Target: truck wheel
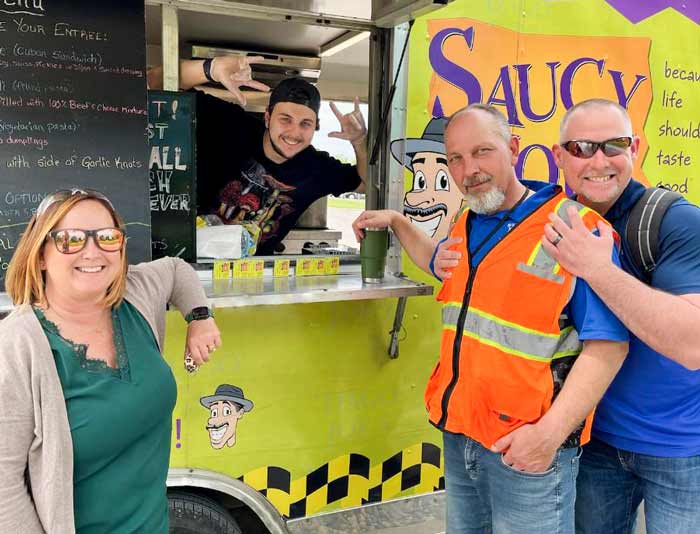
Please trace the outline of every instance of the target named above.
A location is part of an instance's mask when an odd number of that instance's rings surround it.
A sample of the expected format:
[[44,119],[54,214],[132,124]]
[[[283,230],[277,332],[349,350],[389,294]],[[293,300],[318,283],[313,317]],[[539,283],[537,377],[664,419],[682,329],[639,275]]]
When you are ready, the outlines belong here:
[[234,519],[226,509],[214,500],[204,496],[182,491],[168,492],[169,516],[169,534],[242,534],[241,530]]

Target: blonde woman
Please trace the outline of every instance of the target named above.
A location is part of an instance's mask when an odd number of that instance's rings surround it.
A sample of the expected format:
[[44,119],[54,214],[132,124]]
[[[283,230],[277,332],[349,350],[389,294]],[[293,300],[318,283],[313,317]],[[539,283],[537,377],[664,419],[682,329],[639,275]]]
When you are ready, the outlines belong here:
[[18,244],[7,273],[6,289],[17,308],[0,323],[0,478],[0,501],[4,504],[0,520],[0,532],[16,534],[72,534],[139,533],[164,534],[168,532],[166,482],[171,436],[171,419],[177,388],[171,370],[161,356],[166,308],[168,301],[191,320],[187,332],[187,348],[198,365],[220,344],[220,334],[206,307],[207,301],[195,272],[184,262],[172,257],[128,267],[126,256],[124,224],[107,198],[94,191],[70,190],[50,195],[41,203]]

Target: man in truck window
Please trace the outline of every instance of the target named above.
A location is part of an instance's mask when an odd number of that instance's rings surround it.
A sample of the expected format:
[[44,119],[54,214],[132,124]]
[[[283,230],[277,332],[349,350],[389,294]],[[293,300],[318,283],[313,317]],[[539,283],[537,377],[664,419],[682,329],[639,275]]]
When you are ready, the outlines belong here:
[[600,212],[623,237],[620,268],[608,261],[612,240],[607,236],[596,237],[583,231],[577,223],[572,230],[556,219],[545,230],[550,236],[561,230],[563,238],[556,248],[548,250],[562,266],[587,282],[631,332],[629,355],[598,407],[590,444],[584,447],[579,476],[576,514],[577,532],[584,534],[626,534],[634,531],[637,509],[643,499],[647,533],[680,534],[700,531],[700,356],[700,208],[678,198],[669,207],[657,229],[659,249],[652,272],[644,274],[635,263],[625,230],[633,207],[645,193],[646,187],[632,178],[633,164],[639,153],[639,140],[633,133],[631,122],[626,110],[614,102],[596,99],[577,103],[562,119],[559,144],[554,146],[554,155],[578,201]]
[[[466,207],[450,230],[450,237],[438,246],[405,216],[389,210],[363,213],[353,225],[359,238],[364,227],[391,227],[416,265],[429,273],[435,264],[443,284],[437,299],[442,302],[443,332],[439,360],[424,392],[429,421],[443,432],[447,505],[447,533],[457,534],[493,532],[527,534],[550,532],[573,534],[575,491],[579,447],[588,441],[593,410],[627,353],[628,332],[585,283],[561,268],[541,248],[542,229],[552,211],[565,214],[571,209],[580,213],[589,232],[602,222],[602,216],[567,198],[559,187],[542,182],[518,180],[513,169],[518,157],[518,137],[512,136],[506,118],[495,108],[475,103],[452,116],[445,128],[445,146],[450,173],[462,193]],[[433,256],[438,249],[448,253],[447,263],[433,264]]]
[[[329,194],[338,195],[349,191],[364,192],[367,165],[366,126],[356,97],[353,111],[343,115],[332,102],[330,106],[340,123],[340,130],[328,135],[351,142],[356,156],[356,165],[345,164],[312,146],[313,136],[319,125],[318,117],[321,101],[318,89],[298,77],[284,80],[272,90],[263,122],[240,106],[197,91],[197,201],[199,214],[211,215],[225,224],[251,223],[260,228],[256,255],[268,255],[285,250],[281,242],[305,210],[315,201]],[[212,59],[182,61],[180,65],[180,87],[186,90],[209,81],[222,83],[243,105],[246,101],[240,89],[243,85],[263,90],[268,87],[251,79],[250,64],[263,60],[259,57],[221,56]],[[162,69],[154,69],[149,72],[149,88],[159,88],[162,84]]]

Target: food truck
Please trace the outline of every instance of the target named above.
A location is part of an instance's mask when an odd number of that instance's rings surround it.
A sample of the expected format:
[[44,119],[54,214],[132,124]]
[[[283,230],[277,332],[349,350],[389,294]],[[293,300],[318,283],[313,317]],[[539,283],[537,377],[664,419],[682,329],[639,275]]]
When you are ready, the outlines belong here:
[[[314,204],[284,242],[289,255],[264,259],[263,276],[246,277],[242,272],[254,270],[258,256],[231,264],[231,277],[205,279],[225,343],[212,361],[191,376],[181,366],[182,319],[170,316],[167,356],[178,379],[179,395],[175,413],[170,477],[171,527],[179,532],[220,532],[313,532],[325,528],[343,532],[371,532],[374,528],[428,521],[440,525],[442,511],[434,493],[443,489],[439,435],[426,423],[420,397],[435,356],[435,344],[420,334],[424,326],[436,332],[438,320],[429,280],[402,275],[400,249],[392,245],[387,273],[382,284],[362,284],[357,259],[357,244],[334,225],[333,198]],[[264,56],[264,63],[254,66],[253,77],[272,86],[291,73],[316,83],[324,100],[351,102],[356,95],[367,105],[368,144],[377,143],[377,163],[371,165],[365,205],[399,207],[403,197],[403,166],[390,155],[389,140],[404,138],[406,65],[397,69],[402,49],[407,46],[408,20],[441,6],[442,2],[411,2],[339,6],[337,2],[282,2],[224,8],[223,4],[191,11],[188,4],[146,3],[146,21],[158,46],[149,46],[149,63],[163,65],[166,94],[156,93],[168,115],[173,107],[166,91],[177,89],[177,76],[170,72],[185,41],[190,58],[209,58],[228,53]],[[322,265],[325,260],[338,259],[337,275],[306,275],[303,263]],[[247,91],[247,111],[264,111],[267,96]],[[275,267],[288,258],[290,275],[275,276]],[[397,70],[400,80],[390,108],[387,103]],[[335,129],[335,117],[321,118],[321,127]],[[224,99],[229,97],[221,88],[205,88]],[[410,337],[404,325],[409,321],[418,327]],[[365,202],[350,199],[358,215]],[[323,131],[315,133],[314,146],[325,135]],[[169,36],[181,45],[167,45]],[[223,401],[228,399],[235,408],[231,411]]]
[[[635,176],[646,184],[666,186],[700,202],[693,162],[697,156],[697,104],[691,96],[698,77],[698,12],[689,4],[647,9],[623,0],[484,0],[480,2],[413,0],[340,2],[329,0],[167,0],[84,2],[31,0],[0,5],[0,265],[3,273],[24,225],[44,196],[59,187],[93,187],[106,193],[126,219],[132,262],[167,255],[179,255],[196,265],[222,333],[223,345],[208,364],[191,374],[183,368],[185,322],[176,312],[169,312],[165,354],[178,382],[178,400],[173,416],[171,466],[168,482],[171,530],[178,533],[274,533],[402,531],[410,525],[423,525],[428,533],[443,530],[444,484],[440,433],[427,423],[422,391],[439,354],[440,307],[432,298],[437,282],[419,271],[391,240],[383,283],[362,283],[357,247],[342,228],[343,217],[369,207],[399,209],[434,239],[444,237],[462,202],[443,164],[440,120],[470,102],[489,102],[505,112],[522,148],[516,171],[519,177],[561,181],[550,150],[563,112],[575,102],[592,97],[613,98],[629,110],[643,155],[636,163]],[[263,55],[252,77],[272,85],[291,74],[316,82],[324,100],[348,103],[357,95],[366,106],[369,150],[373,155],[364,199],[321,199],[286,238],[286,254],[272,257],[201,258],[197,256],[196,183],[205,179],[196,171],[196,114],[190,93],[178,90],[178,60],[226,55]],[[146,91],[145,68],[163,66],[163,91]],[[267,96],[247,91],[247,111],[263,113]],[[434,165],[419,170],[412,158],[418,153]],[[202,88],[223,98],[231,98],[220,86]],[[3,293],[0,307],[11,308]]]

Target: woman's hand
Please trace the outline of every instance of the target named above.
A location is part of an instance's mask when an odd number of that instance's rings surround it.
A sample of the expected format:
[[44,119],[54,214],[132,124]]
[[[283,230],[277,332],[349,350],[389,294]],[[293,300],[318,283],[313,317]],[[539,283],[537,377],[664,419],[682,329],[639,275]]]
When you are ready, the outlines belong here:
[[195,366],[201,365],[209,360],[209,355],[221,346],[221,338],[219,330],[213,318],[199,320],[193,320],[188,324],[186,340],[186,358],[189,353]]

